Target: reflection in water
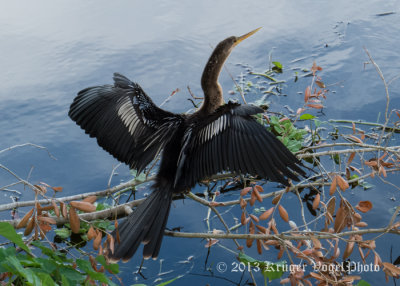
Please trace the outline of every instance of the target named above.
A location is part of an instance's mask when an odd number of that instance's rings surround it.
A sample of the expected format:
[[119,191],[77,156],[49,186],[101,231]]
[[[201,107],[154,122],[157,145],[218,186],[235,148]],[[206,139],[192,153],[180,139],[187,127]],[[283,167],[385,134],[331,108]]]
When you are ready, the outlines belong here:
[[[191,107],[186,89],[188,84],[195,94],[201,96],[200,75],[214,44],[230,35],[240,34],[260,26],[264,27],[252,41],[243,43],[241,49],[233,52],[226,66],[234,76],[247,71],[234,63],[244,62],[261,71],[268,65],[268,53],[273,49],[273,58],[283,63],[287,83],[283,90],[288,97],[273,97],[271,109],[279,110],[287,103],[295,110],[303,100],[296,92],[303,91],[308,82],[306,77],[293,84],[294,71],[289,68],[309,68],[314,60],[324,68],[323,76],[333,92],[327,101],[326,118],[362,119],[376,122],[378,110],[383,111],[385,106],[383,86],[374,69],[368,67],[364,70],[363,63],[368,60],[361,47],[368,48],[388,80],[399,74],[398,66],[393,64],[400,61],[397,48],[400,44],[398,34],[399,13],[378,18],[377,13],[395,11],[397,1],[320,1],[260,1],[254,2],[234,1],[197,1],[185,3],[166,1],[149,2],[129,1],[76,1],[7,2],[0,11],[0,76],[1,82],[0,103],[0,149],[26,142],[45,145],[58,160],[54,161],[44,152],[28,148],[1,154],[0,161],[24,178],[35,165],[31,178],[32,182],[44,181],[53,185],[62,185],[66,194],[105,189],[112,166],[118,163],[68,119],[67,111],[76,92],[87,86],[111,83],[112,72],[119,71],[138,82],[158,105],[177,87],[181,90],[163,108],[182,113]],[[167,257],[170,265],[194,254],[195,272],[203,273],[204,254],[203,241],[195,240],[173,239],[166,237],[160,257]],[[183,226],[185,231],[205,231],[198,217],[206,217],[206,210],[190,202],[176,202],[177,208],[172,209],[169,227]],[[233,256],[218,248],[214,248],[209,261],[233,262]],[[391,83],[391,105],[400,106],[399,81]],[[157,277],[159,261],[147,263],[146,276]],[[233,85],[229,76],[225,71],[220,79],[226,95]],[[131,263],[120,266],[127,275],[133,271],[140,258],[136,257]],[[122,166],[113,183],[129,178],[129,170]],[[378,226],[389,215],[382,211],[381,216],[371,220]],[[393,203],[385,200],[378,201],[376,207],[383,210]],[[13,180],[8,174],[0,172],[2,185]],[[175,285],[185,285],[193,276],[176,280]],[[209,283],[210,279],[196,276],[195,280]],[[240,277],[232,274],[229,278],[238,282]],[[24,192],[24,199],[33,196],[28,192]],[[249,95],[249,99],[254,100],[260,95]],[[292,59],[304,58],[303,60],[292,63]],[[174,278],[180,273],[174,273],[167,277]],[[227,241],[227,247],[236,248]]]

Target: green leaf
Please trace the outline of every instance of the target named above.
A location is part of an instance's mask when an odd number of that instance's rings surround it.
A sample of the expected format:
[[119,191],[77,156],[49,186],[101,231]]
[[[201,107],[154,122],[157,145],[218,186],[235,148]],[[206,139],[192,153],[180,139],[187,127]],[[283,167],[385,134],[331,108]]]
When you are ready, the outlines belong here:
[[40,282],[41,284],[39,285],[43,285],[50,286],[57,285],[49,274],[43,273],[37,273],[38,278],[39,276]]
[[356,286],[371,286],[371,284],[370,284],[364,280],[360,280],[357,284]]
[[71,285],[76,285],[82,282],[86,279],[86,275],[84,275],[79,272],[71,267],[63,267],[59,269],[60,274],[65,277]]
[[180,275],[170,280],[163,282],[159,284],[156,285],[158,286],[164,286],[169,284],[182,277],[184,276],[182,275]]
[[335,154],[330,156],[332,157],[332,158],[337,165],[340,165],[340,155],[339,154]]
[[40,258],[41,257],[37,258],[34,260],[41,264],[40,268],[45,272],[50,274],[54,271],[57,270],[58,266],[59,266],[54,260],[50,259]]
[[0,234],[24,250],[28,253],[31,253],[30,249],[25,245],[20,235],[18,235],[12,225],[6,222],[0,222]]
[[272,64],[274,64],[277,68],[282,69],[282,67],[283,67],[281,63],[277,61],[273,61]]
[[272,68],[273,71],[277,73],[282,73],[282,69],[283,67],[281,63],[276,61],[275,61],[271,63],[275,65]]
[[116,263],[107,263],[105,257],[102,255],[100,255],[95,258],[101,265],[105,267],[105,269],[110,271],[114,274],[120,273],[119,272],[119,265]]
[[290,140],[287,146],[288,149],[293,153],[297,152],[301,149],[302,145],[300,141]]
[[67,286],[72,285],[68,282],[70,282],[65,275],[61,275],[61,280],[62,284],[60,285]]
[[282,261],[275,263],[267,261],[260,261],[253,258],[245,254],[241,253],[238,254],[239,261],[244,263],[247,265],[251,264],[250,265],[254,267],[259,267],[260,270],[261,268],[261,273],[270,280],[278,279],[278,278],[282,277],[283,274],[287,268],[286,263],[286,261]]
[[61,229],[56,229],[54,230],[56,234],[57,235],[63,239],[65,239],[69,238],[71,234],[71,230],[67,228],[59,228]]
[[275,131],[279,134],[282,134],[284,131],[280,126],[276,125],[273,127]]
[[304,115],[303,113],[300,117],[300,120],[310,120],[316,118],[316,117],[310,114],[306,113]]
[[82,259],[76,259],[76,263],[80,270],[81,270],[88,273],[88,272],[93,271],[93,269],[90,262]]
[[19,260],[14,256],[10,256],[12,257],[7,257],[6,262],[9,266],[13,266],[15,271],[10,271],[13,273],[24,278],[32,285],[40,285],[40,280],[32,270],[28,268],[24,268],[21,264]]

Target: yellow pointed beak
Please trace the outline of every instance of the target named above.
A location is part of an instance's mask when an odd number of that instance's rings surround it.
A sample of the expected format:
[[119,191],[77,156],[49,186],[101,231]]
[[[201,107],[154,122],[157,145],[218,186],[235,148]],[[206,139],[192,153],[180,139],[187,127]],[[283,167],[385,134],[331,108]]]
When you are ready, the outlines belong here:
[[261,29],[261,27],[258,28],[246,34],[236,38],[235,45],[239,44],[242,41],[246,39],[257,32],[257,31]]

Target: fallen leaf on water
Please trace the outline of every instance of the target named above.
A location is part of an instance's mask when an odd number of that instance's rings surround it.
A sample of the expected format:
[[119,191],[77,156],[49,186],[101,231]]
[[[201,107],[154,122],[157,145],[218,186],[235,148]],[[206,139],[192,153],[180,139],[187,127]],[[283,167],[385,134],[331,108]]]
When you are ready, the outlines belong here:
[[373,206],[371,202],[369,201],[360,201],[356,207],[356,209],[364,213],[365,213],[371,210]]

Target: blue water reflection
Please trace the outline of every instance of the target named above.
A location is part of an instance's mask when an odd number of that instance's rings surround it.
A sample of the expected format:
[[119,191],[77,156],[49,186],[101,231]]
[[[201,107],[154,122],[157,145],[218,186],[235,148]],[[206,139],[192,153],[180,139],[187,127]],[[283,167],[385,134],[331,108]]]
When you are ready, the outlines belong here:
[[[46,152],[27,147],[0,154],[0,162],[25,179],[34,165],[30,180],[35,183],[40,181],[63,186],[65,195],[105,189],[111,169],[118,162],[105,152],[67,117],[69,105],[78,91],[87,86],[110,83],[113,72],[118,71],[139,83],[158,105],[177,87],[181,90],[163,107],[174,112],[184,112],[192,107],[188,99],[187,85],[197,95],[201,95],[200,76],[204,65],[214,45],[227,36],[242,34],[262,25],[262,30],[236,48],[228,60],[227,67],[234,76],[247,71],[235,63],[245,63],[261,71],[267,67],[269,51],[273,50],[273,58],[284,64],[287,83],[283,90],[287,97],[272,97],[271,110],[281,110],[287,103],[294,109],[301,105],[304,97],[296,93],[304,90],[309,81],[303,78],[294,84],[294,67],[309,68],[314,60],[324,68],[322,75],[332,91],[326,103],[325,118],[340,118],[376,121],[379,111],[384,112],[385,98],[383,84],[371,66],[364,69],[364,64],[368,59],[362,47],[367,47],[389,81],[400,73],[398,66],[400,41],[398,30],[400,20],[398,1],[306,1],[192,1],[188,2],[154,1],[74,1],[16,1],[3,4],[0,10],[0,77],[1,81],[0,102],[0,150],[13,145],[29,142],[45,146],[58,160],[51,159]],[[206,253],[201,240],[173,239],[166,236],[159,256],[164,259],[162,271],[173,271],[162,276],[163,281],[188,273],[173,285],[186,285],[195,281],[196,286],[211,282],[218,285],[233,285],[230,281],[240,282],[241,273],[221,274],[204,268]],[[373,212],[365,216],[372,226],[381,226],[381,221],[388,221],[390,214],[386,210],[399,204],[388,199],[393,196],[400,200],[397,190],[375,181],[378,186],[364,194],[356,191],[349,197],[352,203],[366,198],[377,202]],[[189,200],[175,202],[168,224],[169,228],[183,226],[184,231],[208,231],[202,220],[208,211]],[[138,254],[132,261],[121,266],[126,284],[136,281],[152,284],[157,277],[160,261],[145,262],[147,280],[132,275],[141,259]],[[208,259],[208,267],[222,260],[229,265],[235,261],[234,256],[222,248],[214,247]],[[391,108],[400,107],[400,84],[398,79],[391,84]],[[398,237],[386,236],[378,244],[378,248],[388,261],[389,251],[381,245],[399,243]],[[114,178],[114,184],[130,178],[128,167],[123,166],[118,169],[119,176]],[[226,92],[234,87],[228,73],[223,72],[220,81]],[[1,186],[14,179],[7,172],[0,172]],[[372,283],[383,279],[366,273],[365,279]],[[380,18],[375,14],[393,11],[398,13]],[[34,195],[26,190],[22,199],[31,199]],[[237,249],[233,242],[223,242],[228,248]],[[235,199],[238,194],[227,194],[224,199]],[[233,214],[225,217],[230,224],[234,223]],[[248,254],[258,258],[255,249],[249,249]],[[249,96],[250,101],[259,98],[258,94]],[[213,228],[223,228],[213,220]],[[194,260],[182,262],[193,254]],[[2,201],[10,201],[6,195]],[[394,182],[399,178],[389,178]]]

